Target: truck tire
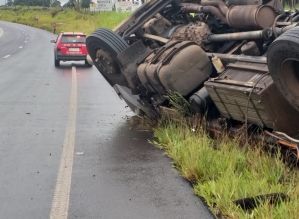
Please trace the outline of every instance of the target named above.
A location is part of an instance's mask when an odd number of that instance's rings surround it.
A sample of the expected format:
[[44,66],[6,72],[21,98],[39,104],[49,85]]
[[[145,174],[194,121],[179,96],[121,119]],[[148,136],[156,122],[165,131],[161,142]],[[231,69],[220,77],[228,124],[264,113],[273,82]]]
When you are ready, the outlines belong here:
[[124,50],[129,47],[126,41],[117,34],[110,30],[106,28],[99,28],[92,33],[87,39],[86,42],[88,53],[93,61],[93,62],[96,67],[104,77],[108,80],[111,85],[116,84],[127,87],[128,83],[124,75],[122,74],[121,69],[123,67],[117,58],[117,55]]
[[271,75],[276,86],[290,104],[292,104],[299,112],[299,27],[294,27],[283,34],[274,41],[269,47],[267,54],[267,60],[269,71]]

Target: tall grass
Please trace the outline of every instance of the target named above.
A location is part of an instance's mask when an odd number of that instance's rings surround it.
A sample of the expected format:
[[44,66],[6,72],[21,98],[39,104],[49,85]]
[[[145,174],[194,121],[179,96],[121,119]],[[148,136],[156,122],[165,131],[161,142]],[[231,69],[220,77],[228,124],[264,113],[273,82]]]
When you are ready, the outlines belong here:
[[98,18],[96,24],[98,28],[101,27],[106,27],[112,29],[116,26],[122,21],[128,17],[131,13],[132,12],[127,12],[117,13],[114,11],[112,12],[101,12],[98,16]]
[[[56,33],[60,33],[62,31],[75,31],[84,32],[88,34],[92,33],[95,29],[102,27],[106,27],[112,29],[125,18],[131,14],[129,13],[125,13],[107,12],[85,13],[77,12],[71,9],[66,9],[62,11],[60,8],[53,8],[47,9],[37,8],[27,9],[27,7],[20,7],[16,10],[4,10],[0,8],[0,13],[1,15],[0,20],[23,24],[35,27],[46,30],[52,32],[52,24],[56,22],[57,26]],[[39,15],[39,21],[36,20],[36,15]]]
[[[274,156],[264,151],[262,145],[251,146],[247,145],[240,147],[239,141],[236,139],[231,140],[224,136],[216,141],[208,136],[202,127],[196,130],[188,128],[183,122],[179,123],[172,121],[168,119],[164,119],[157,128],[154,129],[154,135],[157,140],[150,142],[166,152],[167,155],[173,159],[174,166],[179,169],[183,177],[193,183],[195,193],[206,201],[214,215],[220,218],[250,218],[267,219],[298,218],[298,206],[299,184],[298,171],[290,167],[283,162],[278,151]],[[244,210],[233,202],[236,200],[248,197],[252,197],[270,193],[285,193],[290,197],[290,201],[281,202],[275,205],[269,202],[263,203],[253,210],[249,211]]]

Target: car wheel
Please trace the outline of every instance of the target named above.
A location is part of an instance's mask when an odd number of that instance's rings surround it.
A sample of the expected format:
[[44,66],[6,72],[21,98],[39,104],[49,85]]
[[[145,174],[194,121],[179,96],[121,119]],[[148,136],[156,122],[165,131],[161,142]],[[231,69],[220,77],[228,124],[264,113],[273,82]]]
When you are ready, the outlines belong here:
[[89,61],[85,60],[85,65],[88,67],[92,67],[92,65],[87,62]]
[[122,74],[121,69],[123,67],[117,57],[118,54],[123,51],[129,47],[126,41],[114,32],[106,28],[100,28],[95,31],[87,38],[86,43],[88,53],[93,61],[93,62],[96,67],[104,77],[108,80],[110,84],[116,84],[127,87],[128,83],[124,75]]
[[274,41],[269,47],[267,54],[267,59],[269,71],[277,88],[283,95],[290,104],[292,104],[299,112],[299,89],[298,91],[299,83],[299,31],[299,27],[294,27],[283,34]]
[[54,56],[54,61],[55,67],[59,67],[60,65],[60,60],[59,60],[55,57]]

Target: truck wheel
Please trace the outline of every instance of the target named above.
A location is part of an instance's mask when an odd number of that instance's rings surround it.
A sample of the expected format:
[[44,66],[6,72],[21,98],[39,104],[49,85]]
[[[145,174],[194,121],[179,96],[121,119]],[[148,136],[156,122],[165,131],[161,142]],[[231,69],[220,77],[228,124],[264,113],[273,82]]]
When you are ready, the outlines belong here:
[[117,55],[121,52],[125,50],[128,46],[127,42],[123,39],[117,34],[110,30],[105,28],[100,28],[96,30],[87,38],[86,43],[88,53],[93,61],[93,62],[96,67],[105,78],[109,80],[111,85],[116,84],[127,87],[128,83],[125,77],[121,71],[121,67],[123,67],[117,58]]
[[299,27],[294,27],[283,34],[274,41],[270,46],[267,53],[267,57],[268,67],[271,75],[275,84],[280,91],[284,96],[288,102],[290,102],[299,112],[299,49]]

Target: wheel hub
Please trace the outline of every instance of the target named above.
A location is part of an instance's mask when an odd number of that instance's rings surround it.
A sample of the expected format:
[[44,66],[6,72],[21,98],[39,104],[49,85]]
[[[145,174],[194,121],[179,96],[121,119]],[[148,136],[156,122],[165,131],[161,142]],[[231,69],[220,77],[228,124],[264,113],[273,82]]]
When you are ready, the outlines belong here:
[[104,72],[108,74],[120,75],[120,70],[115,60],[111,57],[109,53],[102,49],[99,49],[96,54],[96,59],[95,61],[99,68]]

